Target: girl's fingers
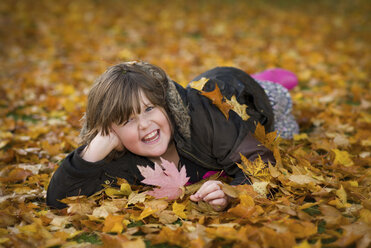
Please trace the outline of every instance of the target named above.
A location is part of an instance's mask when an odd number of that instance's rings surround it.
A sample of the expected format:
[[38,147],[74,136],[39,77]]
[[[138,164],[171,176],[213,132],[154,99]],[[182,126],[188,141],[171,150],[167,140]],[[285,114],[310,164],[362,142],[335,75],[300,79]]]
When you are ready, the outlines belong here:
[[218,198],[222,198],[226,196],[225,195],[223,191],[221,189],[219,185],[221,183],[220,181],[212,180],[213,181],[209,181],[205,182],[195,194],[190,196],[190,200],[198,202],[197,201],[203,200],[208,202],[209,201],[214,200]]
[[201,199],[195,196],[197,195],[191,195],[190,198],[190,200],[198,202],[198,201]]
[[204,197],[212,192],[219,190],[220,190],[220,185],[219,187],[220,182],[218,181],[209,181],[202,185],[202,187],[198,190],[196,194],[195,194],[197,198],[203,199]]
[[224,198],[221,198],[213,200],[209,202],[208,203],[216,210],[223,210],[224,208],[227,204],[227,200]]
[[224,199],[225,195],[225,194],[222,190],[219,190],[212,192],[207,195],[203,198],[203,200],[210,203],[213,200],[220,199]]

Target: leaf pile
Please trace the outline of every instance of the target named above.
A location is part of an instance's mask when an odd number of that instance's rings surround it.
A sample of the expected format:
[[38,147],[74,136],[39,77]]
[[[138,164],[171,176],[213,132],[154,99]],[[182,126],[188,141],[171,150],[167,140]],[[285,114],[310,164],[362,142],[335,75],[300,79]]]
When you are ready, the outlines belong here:
[[[0,6],[0,247],[86,247],[95,246],[116,247],[357,247],[369,247],[371,238],[370,148],[371,144],[370,43],[370,5],[368,0],[344,1],[267,1],[195,1],[113,1],[66,0],[52,1],[3,0]],[[187,185],[183,199],[168,201],[151,197],[143,193],[151,188],[131,186],[121,179],[117,189],[107,185],[103,190],[88,198],[81,196],[64,199],[69,207],[63,210],[49,209],[45,204],[46,191],[51,175],[66,155],[78,146],[78,136],[81,118],[85,109],[86,95],[94,79],[109,66],[123,60],[146,60],[162,67],[175,80],[185,85],[191,78],[215,66],[236,66],[252,74],[270,67],[283,67],[296,73],[301,83],[291,92],[294,102],[294,114],[300,125],[300,134],[290,141],[282,140],[258,127],[255,136],[266,146],[273,151],[277,162],[276,166],[264,165],[259,160],[252,162],[242,160],[240,165],[250,176],[251,184],[235,187],[222,186],[231,198],[230,207],[225,212],[215,213],[207,204],[190,202],[189,197],[200,185]],[[243,108],[234,98],[224,102],[240,115],[244,114]]]

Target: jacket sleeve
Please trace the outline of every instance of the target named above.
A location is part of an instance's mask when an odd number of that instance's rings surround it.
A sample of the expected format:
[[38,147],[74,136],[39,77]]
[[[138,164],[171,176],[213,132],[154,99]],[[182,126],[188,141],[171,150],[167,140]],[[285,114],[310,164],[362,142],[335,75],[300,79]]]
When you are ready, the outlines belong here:
[[136,166],[130,166],[133,164],[131,156],[129,155],[121,159],[109,161],[102,160],[93,163],[85,161],[80,155],[85,146],[81,146],[67,156],[59,167],[55,172],[49,184],[46,201],[49,206],[57,208],[63,208],[67,206],[59,201],[70,196],[85,195],[89,196],[102,189],[104,184],[112,184],[115,182],[117,177],[124,178],[131,184],[137,184],[142,178]]
[[70,196],[85,195],[90,195],[100,190],[104,181],[108,179],[104,172],[104,168],[105,162],[103,161],[92,163],[83,160],[79,154],[83,150],[84,146],[77,149],[68,155],[53,175],[48,187],[46,200],[48,205],[59,209],[67,206],[59,201],[60,200]]

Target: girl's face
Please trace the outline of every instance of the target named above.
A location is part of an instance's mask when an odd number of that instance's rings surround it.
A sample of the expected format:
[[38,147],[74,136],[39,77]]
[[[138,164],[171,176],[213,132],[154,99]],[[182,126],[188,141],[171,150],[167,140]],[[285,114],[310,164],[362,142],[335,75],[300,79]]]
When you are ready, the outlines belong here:
[[140,113],[132,114],[127,122],[121,125],[112,124],[112,127],[126,149],[135,154],[149,158],[157,158],[163,155],[167,151],[172,135],[170,124],[164,109],[158,106],[154,106],[148,99],[143,92],[141,92],[140,109]]

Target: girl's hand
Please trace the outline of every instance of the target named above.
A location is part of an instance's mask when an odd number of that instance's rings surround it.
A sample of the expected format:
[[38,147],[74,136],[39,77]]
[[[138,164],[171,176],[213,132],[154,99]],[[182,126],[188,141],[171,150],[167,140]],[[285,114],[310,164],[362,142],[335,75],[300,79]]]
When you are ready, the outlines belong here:
[[220,185],[223,184],[219,181],[211,180],[206,182],[205,182],[198,191],[194,194],[190,196],[190,199],[197,202],[201,200],[202,200],[209,203],[213,208],[213,209],[217,211],[221,211],[225,209],[228,204],[228,197],[221,188]]
[[107,135],[103,135],[101,131],[96,135],[90,143],[90,144],[86,146],[84,150],[82,151],[81,156],[83,159],[89,162],[96,162],[101,160],[105,158],[111,151],[115,149],[119,151],[123,150],[123,146],[119,138],[114,131],[109,131],[111,132]]

